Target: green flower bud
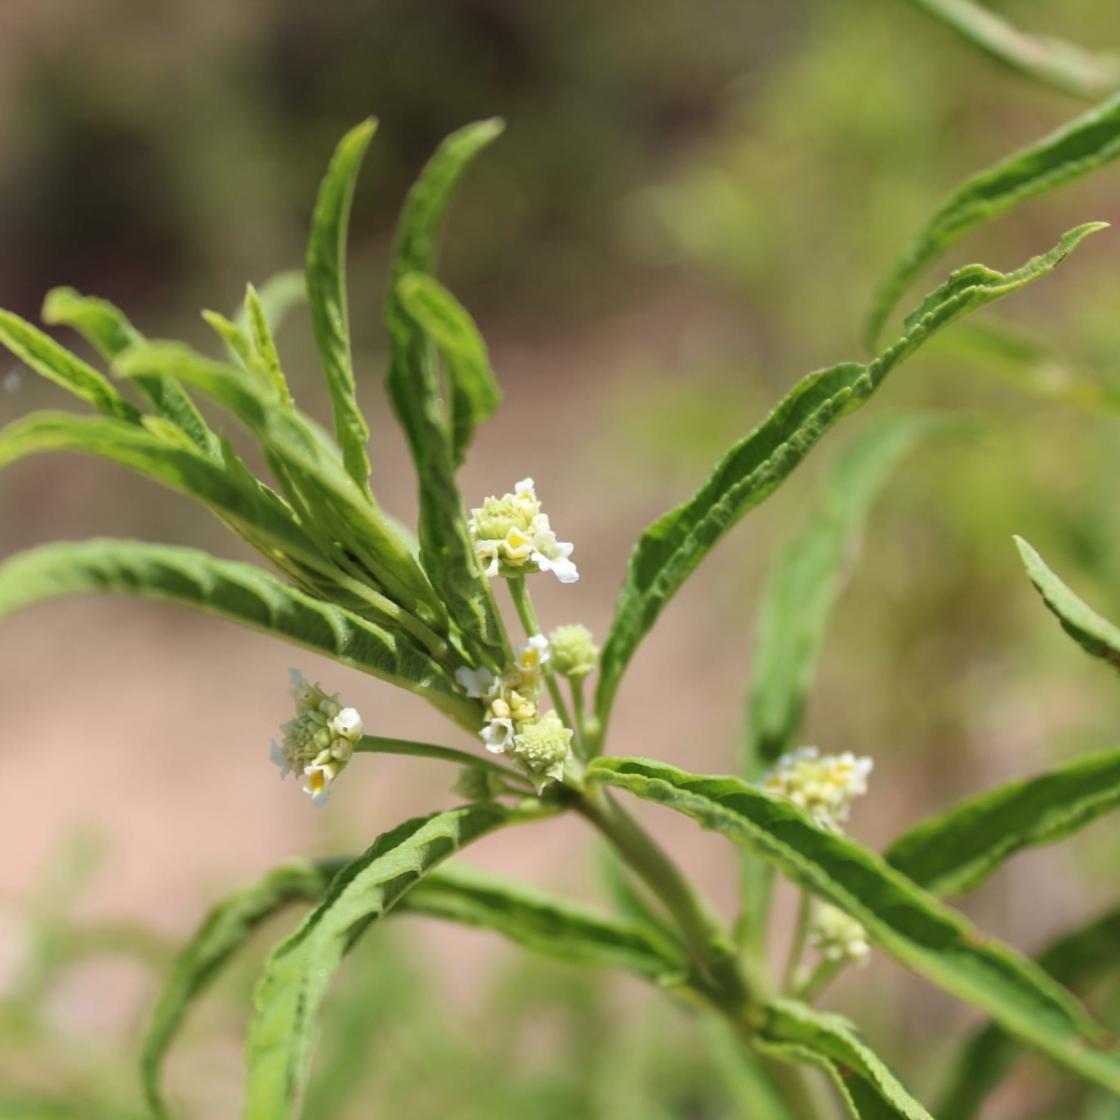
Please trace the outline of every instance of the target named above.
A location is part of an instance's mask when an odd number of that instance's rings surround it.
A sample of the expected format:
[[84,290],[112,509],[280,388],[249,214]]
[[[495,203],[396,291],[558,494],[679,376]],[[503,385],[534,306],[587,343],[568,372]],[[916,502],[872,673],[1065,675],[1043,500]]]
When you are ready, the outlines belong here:
[[513,755],[527,772],[540,793],[549,779],[559,780],[563,775],[565,761],[569,756],[572,731],[564,726],[556,712],[550,710],[534,721],[522,724],[517,727],[506,753]]
[[572,624],[556,628],[549,637],[551,645],[551,663],[555,672],[567,678],[580,679],[590,674],[596,666],[600,650],[594,643],[592,633],[582,624]]

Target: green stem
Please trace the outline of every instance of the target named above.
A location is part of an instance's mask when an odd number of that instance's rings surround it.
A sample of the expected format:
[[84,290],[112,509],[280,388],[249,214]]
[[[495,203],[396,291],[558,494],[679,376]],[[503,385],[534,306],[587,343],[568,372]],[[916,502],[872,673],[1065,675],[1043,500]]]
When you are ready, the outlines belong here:
[[[528,637],[534,637],[542,632],[523,576],[508,579],[510,594],[519,618]],[[575,730],[575,725],[557,681],[549,666],[546,662],[541,668],[544,679],[556,710],[566,727]]]
[[707,995],[730,1016],[741,1016],[751,1003],[750,988],[738,965],[734,951],[724,931],[672,861],[620,806],[599,789],[592,787],[581,792],[575,808],[612,843],[624,860],[652,890],[679,927],[684,942],[694,963],[710,985]]
[[810,1002],[825,989],[843,968],[846,962],[842,960],[831,960],[827,958],[822,958],[808,975],[796,987],[793,993],[797,998]]
[[783,989],[788,992],[793,990],[806,943],[811,916],[812,898],[809,892],[802,890],[800,897],[796,925],[784,976]]
[[584,682],[582,677],[569,679],[569,684],[572,701],[572,710],[574,721],[573,729],[575,733],[577,747],[581,756],[587,758],[585,743],[585,710],[583,686]]
[[526,785],[521,774],[486,758],[453,748],[406,740],[373,736],[363,736],[354,747],[355,753],[377,753],[421,757],[454,763],[458,765],[484,768],[500,774],[505,780],[519,783],[520,791],[532,796],[533,791]]

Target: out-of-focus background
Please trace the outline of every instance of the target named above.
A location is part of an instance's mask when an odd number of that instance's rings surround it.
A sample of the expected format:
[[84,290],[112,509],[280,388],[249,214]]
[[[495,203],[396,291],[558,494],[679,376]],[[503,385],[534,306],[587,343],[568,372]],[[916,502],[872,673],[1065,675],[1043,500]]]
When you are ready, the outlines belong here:
[[[368,113],[381,119],[355,201],[350,272],[361,399],[373,421],[374,484],[384,503],[407,520],[415,509],[414,478],[380,388],[386,339],[379,315],[392,225],[408,184],[441,136],[474,118],[503,115],[508,131],[468,174],[451,215],[442,272],[486,331],[507,404],[481,433],[461,478],[469,502],[532,473],[560,536],[576,541],[581,582],[539,590],[545,625],[581,620],[604,634],[629,548],[642,527],[695,488],[722,447],[750,429],[803,371],[861,353],[861,324],[875,279],[954,182],[1081,111],[1080,103],[1006,73],[902,0],[655,0],[537,4],[509,0],[251,1],[6,0],[0,7],[0,305],[36,319],[44,291],[61,283],[120,302],[144,332],[214,347],[197,309],[231,310],[249,281],[300,265],[310,205],[334,141]],[[451,802],[450,772],[422,761],[360,758],[320,812],[268,765],[267,742],[287,715],[289,663],[361,708],[368,730],[469,746],[417,700],[229,624],[154,604],[76,599],[39,608],[0,626],[0,1101],[49,1101],[36,1116],[140,1116],[132,1064],[137,1030],[168,952],[219,894],[295,854],[352,852],[407,815]],[[1104,614],[1120,615],[1120,234],[1104,233],[1058,273],[997,310],[1054,349],[1024,390],[945,342],[903,368],[868,412],[932,406],[971,423],[927,442],[904,463],[872,518],[860,563],[835,619],[808,714],[805,741],[875,756],[875,775],[851,831],[873,845],[970,792],[1116,741],[1117,681],[1061,635],[1025,580],[1010,535],[1022,532]],[[643,989],[532,960],[482,934],[437,931],[415,918],[366,938],[336,984],[307,1116],[719,1118],[742,1115],[700,1026]],[[700,771],[735,769],[759,591],[773,552],[795,526],[829,457],[860,425],[852,421],[704,564],[639,652],[619,699],[610,752],[652,754]],[[232,557],[245,551],[202,511],[104,463],[43,455],[0,473],[0,556],[39,542],[98,534],[195,545]],[[1116,898],[1116,824],[1103,822],[1066,845],[1021,856],[966,903],[980,924],[1028,951]],[[935,1089],[971,1015],[878,958],[825,1001],[853,1013],[920,1095]],[[185,1116],[235,1116],[246,1000],[254,969],[281,920],[194,1012],[169,1077]],[[950,259],[1014,267],[1082,220],[1118,218],[1116,170],[1048,196],[972,236]],[[597,895],[594,853],[581,830],[565,821],[482,842],[469,859],[588,899]],[[1106,0],[999,3],[1018,24],[1100,48],[1120,48],[1120,10]],[[735,855],[687,822],[654,812],[648,819],[727,910],[734,904]],[[323,419],[328,409],[304,314],[294,313],[279,338],[301,405]],[[0,358],[0,421],[70,401]],[[993,1105],[991,1117],[1027,1116],[1048,1072],[1030,1064]]]

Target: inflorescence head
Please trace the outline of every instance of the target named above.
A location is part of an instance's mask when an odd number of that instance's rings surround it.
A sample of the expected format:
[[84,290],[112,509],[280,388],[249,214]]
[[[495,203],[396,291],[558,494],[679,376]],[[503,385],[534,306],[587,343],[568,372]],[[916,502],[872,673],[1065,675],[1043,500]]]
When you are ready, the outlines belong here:
[[281,778],[292,772],[303,775],[303,788],[318,805],[324,803],[328,797],[330,785],[350,760],[354,745],[361,737],[363,732],[361,716],[355,708],[342,706],[336,694],[326,694],[319,685],[308,682],[297,669],[292,669],[290,693],[295,703],[296,715],[282,726],[282,741],[271,745],[271,758],[281,770]]
[[873,767],[873,759],[846,752],[839,755],[821,755],[815,746],[800,748],[782,756],[760,784],[763,789],[787,798],[807,812],[818,825],[831,831],[840,831],[840,826],[847,821],[853,798],[867,793],[867,779]]
[[570,557],[574,547],[571,543],[558,541],[536,495],[533,480],[528,478],[517,483],[513,492],[485,498],[481,507],[472,510],[469,525],[472,541],[487,576],[519,577],[535,571],[551,571],[563,584],[578,581],[578,570]]

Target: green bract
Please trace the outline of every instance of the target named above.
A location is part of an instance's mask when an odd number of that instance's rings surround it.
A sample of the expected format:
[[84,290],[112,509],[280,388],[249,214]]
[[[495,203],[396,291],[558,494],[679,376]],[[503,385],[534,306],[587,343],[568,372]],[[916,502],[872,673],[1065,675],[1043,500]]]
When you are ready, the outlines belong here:
[[[159,1083],[162,1063],[192,1001],[265,919],[293,901],[313,908],[271,955],[256,989],[246,1055],[246,1120],[282,1120],[299,1115],[322,1005],[337,967],[370,925],[393,913],[491,930],[525,949],[574,964],[626,970],[718,1023],[723,1064],[737,1063],[736,1094],[754,1120],[816,1120],[812,1072],[856,1120],[928,1120],[931,1115],[849,1021],[810,1006],[838,970],[875,947],[993,1020],[966,1047],[942,1117],[970,1118],[1024,1045],[1092,1084],[1120,1094],[1120,1049],[1072,993],[1104,969],[1118,929],[1115,912],[1060,941],[1037,962],[979,931],[939,897],[973,888],[1019,850],[1058,840],[1120,806],[1120,751],[1092,755],[977,796],[908,831],[881,856],[843,834],[851,799],[868,791],[869,757],[798,746],[799,726],[827,625],[873,501],[910,447],[944,420],[915,414],[875,421],[833,460],[803,522],[779,554],[759,609],[742,778],[699,776],[650,758],[599,758],[625,668],[671,598],[733,525],[775,491],[836,424],[871,401],[893,369],[953,322],[1046,276],[1102,224],[1078,225],[1045,253],[1006,273],[976,263],[957,270],[912,311],[897,339],[868,362],[844,362],[804,376],[761,423],[723,454],[693,496],[652,523],[634,548],[602,654],[582,623],[542,629],[523,576],[539,569],[570,585],[579,577],[526,478],[502,498],[461,494],[456,472],[501,398],[483,337],[465,307],[434,275],[439,238],[457,181],[502,128],[496,120],[466,126],[441,144],[403,203],[386,296],[387,392],[415,465],[420,500],[416,538],[379,504],[358,388],[370,383],[352,355],[345,267],[349,216],[358,172],[375,127],[367,120],[341,139],[318,193],[304,275],[284,273],[247,294],[234,316],[205,312],[223,353],[213,357],[176,342],[148,340],[110,303],[60,287],[46,297],[44,320],[76,329],[109,367],[109,377],[14,315],[0,311],[0,341],[24,363],[93,409],[91,414],[41,410],[0,430],[0,466],[55,449],[106,458],[205,506],[277,572],[179,547],[110,539],[44,545],[0,562],[0,616],[65,594],[99,592],[166,600],[240,622],[419,695],[476,740],[474,749],[379,736],[355,709],[295,674],[296,717],[281,731],[276,760],[319,798],[344,766],[368,765],[375,754],[405,755],[454,766],[461,803],[386,830],[356,859],[286,864],[218,904],[172,967],[148,1027],[141,1060],[142,1091],[157,1118],[171,1114]],[[876,329],[915,272],[972,225],[1120,154],[1120,108],[1115,99],[955,193],[886,284],[875,314]],[[614,915],[445,860],[491,832],[569,812],[599,832]],[[743,906],[731,930],[616,795],[620,790],[679,811],[742,847]],[[1048,81],[1081,90],[1098,80],[1090,59],[1050,45],[1037,57],[1003,24],[965,2],[919,1],[989,51]],[[330,434],[294,401],[276,336],[281,317],[305,298],[334,415]],[[1030,577],[1065,629],[1091,654],[1120,665],[1120,632],[1083,603],[1020,541]],[[767,933],[775,871],[803,892],[784,984],[775,982]],[[228,442],[227,421],[255,438],[270,477],[258,478]],[[495,588],[508,595],[525,637],[510,637]],[[584,709],[583,680],[599,670],[594,710]],[[203,397],[220,421],[207,422],[194,399]]]

